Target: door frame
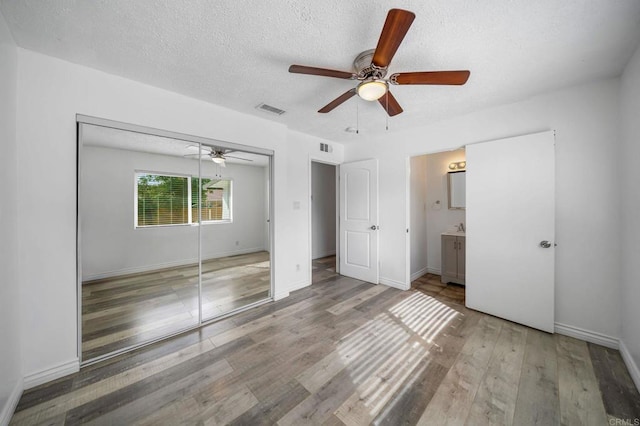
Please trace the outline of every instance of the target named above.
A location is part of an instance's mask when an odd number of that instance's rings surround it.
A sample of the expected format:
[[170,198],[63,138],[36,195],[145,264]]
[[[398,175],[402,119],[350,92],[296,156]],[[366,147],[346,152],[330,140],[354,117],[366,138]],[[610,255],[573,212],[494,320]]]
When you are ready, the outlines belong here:
[[454,148],[441,149],[419,153],[412,153],[407,156],[405,160],[405,222],[406,226],[405,239],[406,254],[405,263],[405,275],[406,279],[405,284],[407,291],[411,288],[411,226],[411,164],[411,158],[425,156],[464,149],[466,145],[462,145]]
[[338,275],[340,272],[340,267],[339,263],[340,253],[340,234],[339,211],[340,207],[339,203],[340,199],[340,162],[328,159],[320,159],[310,155],[308,162],[308,189],[309,199],[308,220],[309,260],[308,277],[309,285],[312,285],[313,257],[313,247],[312,226],[313,222],[312,201],[312,163],[317,163],[335,166],[335,187],[336,207],[335,211],[336,229],[335,234],[336,264],[335,268]]

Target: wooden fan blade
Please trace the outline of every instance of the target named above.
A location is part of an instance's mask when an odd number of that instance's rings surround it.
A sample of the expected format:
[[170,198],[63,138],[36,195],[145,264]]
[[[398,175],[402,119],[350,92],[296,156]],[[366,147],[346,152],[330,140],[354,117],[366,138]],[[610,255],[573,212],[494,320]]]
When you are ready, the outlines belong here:
[[379,67],[387,67],[390,63],[393,57],[415,18],[415,14],[409,11],[398,9],[391,9],[388,14],[371,63]]
[[402,85],[414,84],[423,85],[464,85],[467,81],[470,75],[470,71],[466,70],[462,70],[458,71],[445,71],[423,72],[394,73],[390,78],[391,83]]
[[403,112],[403,110],[395,98],[390,91],[387,91],[385,95],[378,99],[379,102],[388,114],[390,116],[394,116],[399,114]]
[[319,110],[317,111],[320,113],[327,113],[343,103],[352,97],[356,94],[356,89],[354,88],[344,93]]
[[292,65],[288,68],[290,73],[296,73],[312,75],[331,77],[345,79],[352,79],[356,78],[355,74],[348,72],[343,71],[320,68],[298,65]]

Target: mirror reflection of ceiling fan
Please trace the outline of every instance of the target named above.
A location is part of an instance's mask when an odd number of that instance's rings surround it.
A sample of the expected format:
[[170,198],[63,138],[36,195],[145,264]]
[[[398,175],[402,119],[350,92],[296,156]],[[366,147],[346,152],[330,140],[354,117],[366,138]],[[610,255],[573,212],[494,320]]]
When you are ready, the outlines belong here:
[[295,73],[346,79],[357,80],[361,83],[344,93],[319,110],[318,113],[327,113],[357,94],[361,98],[368,101],[378,101],[390,117],[404,112],[389,90],[389,84],[398,85],[464,85],[471,74],[468,70],[448,71],[410,72],[395,73],[386,78],[388,66],[409,29],[415,17],[414,13],[400,9],[391,9],[388,14],[376,48],[360,53],[354,61],[354,72],[350,72],[299,65],[292,65],[288,68],[290,73]]
[[[197,153],[184,155],[185,158],[200,158],[206,160],[211,160],[222,167],[226,167],[226,160],[230,158],[251,162],[254,160],[235,156],[227,155],[229,153],[235,152],[234,150],[212,147],[203,147],[200,154]],[[189,146],[188,149],[198,149],[198,146]]]

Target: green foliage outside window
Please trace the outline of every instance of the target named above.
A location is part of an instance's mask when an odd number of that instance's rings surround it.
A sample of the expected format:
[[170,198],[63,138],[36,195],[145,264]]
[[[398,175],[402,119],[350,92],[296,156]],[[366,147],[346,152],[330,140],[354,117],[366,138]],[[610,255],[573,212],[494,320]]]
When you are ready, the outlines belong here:
[[137,226],[144,226],[185,224],[189,223],[188,182],[188,177],[171,176],[167,176],[152,174],[137,174],[138,204],[138,209]]
[[174,176],[146,173],[136,173],[137,195],[137,227],[199,223],[200,213],[198,203],[198,194],[200,193],[200,205],[203,222],[226,221],[231,221],[231,181],[226,179],[214,179],[182,176]]

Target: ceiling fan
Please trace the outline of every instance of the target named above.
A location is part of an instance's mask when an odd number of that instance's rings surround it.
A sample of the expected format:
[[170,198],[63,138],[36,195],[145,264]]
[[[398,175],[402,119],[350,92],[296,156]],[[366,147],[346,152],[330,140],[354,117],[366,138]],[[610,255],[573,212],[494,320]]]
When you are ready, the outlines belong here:
[[318,113],[327,113],[357,94],[363,99],[369,101],[378,100],[389,116],[394,116],[404,111],[389,90],[389,84],[400,85],[464,85],[470,76],[469,70],[449,71],[412,72],[395,73],[386,78],[388,66],[415,18],[415,14],[409,11],[398,9],[391,9],[388,14],[377,45],[376,49],[368,50],[359,54],[354,61],[355,72],[350,72],[299,65],[293,65],[289,66],[289,72],[294,73],[322,76],[361,81],[358,85],[344,93],[319,110]]
[[[226,155],[231,152],[236,152],[233,150],[216,148],[214,147],[208,148],[203,146],[202,148],[201,154],[188,154],[183,156],[186,158],[194,158],[209,159],[222,167],[226,167],[226,160],[229,158],[246,161],[252,162],[253,160],[236,156]],[[189,146],[188,148],[198,148],[195,146]]]

